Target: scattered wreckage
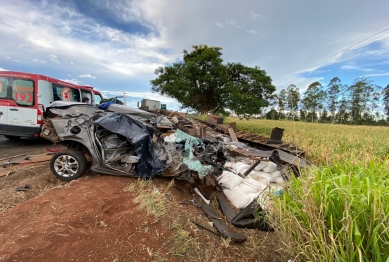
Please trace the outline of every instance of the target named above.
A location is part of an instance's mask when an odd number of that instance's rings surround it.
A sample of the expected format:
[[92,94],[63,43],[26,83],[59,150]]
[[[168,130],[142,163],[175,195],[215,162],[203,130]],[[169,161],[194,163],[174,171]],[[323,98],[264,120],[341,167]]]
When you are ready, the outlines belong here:
[[[245,241],[245,236],[230,230],[225,222],[219,219],[213,206],[208,203],[215,193],[227,221],[236,226],[271,230],[271,226],[266,223],[265,216],[267,203],[273,195],[281,194],[290,173],[298,175],[300,167],[306,167],[302,150],[296,148],[295,154],[285,147],[277,146],[268,150],[261,150],[246,143],[240,142],[235,134],[233,126],[224,126],[220,123],[210,126],[205,123],[194,125],[177,112],[169,117],[150,113],[142,110],[114,104],[98,107],[86,104],[58,101],[51,104],[46,111],[41,136],[55,143],[67,143],[67,149],[56,153],[50,161],[50,169],[55,176],[63,180],[71,180],[79,178],[89,166],[92,171],[105,174],[151,179],[157,176],[170,177],[191,182],[195,187],[194,191],[205,200],[201,207],[223,237],[228,237],[237,242]],[[229,205],[225,198],[236,208]],[[236,209],[243,209],[239,213]],[[284,143],[275,143],[276,146]]]

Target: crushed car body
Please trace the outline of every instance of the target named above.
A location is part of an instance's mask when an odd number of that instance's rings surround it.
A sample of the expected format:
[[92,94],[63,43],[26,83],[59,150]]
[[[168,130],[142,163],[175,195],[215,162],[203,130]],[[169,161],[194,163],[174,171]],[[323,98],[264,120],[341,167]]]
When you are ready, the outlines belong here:
[[[278,143],[273,139],[269,142],[261,139],[259,145],[272,150],[261,150],[250,145],[261,138],[242,133],[235,134],[233,127],[220,124],[216,122],[209,126],[203,123],[195,127],[190,126],[187,119],[180,121],[181,116],[176,114],[169,119],[167,116],[154,114],[142,110],[114,104],[96,106],[71,102],[54,102],[46,110],[41,136],[55,143],[67,143],[67,149],[56,153],[50,161],[50,169],[55,176],[63,180],[79,179],[88,167],[94,172],[113,175],[136,177],[148,180],[157,176],[170,177],[191,182],[195,191],[207,203],[200,206],[210,219],[216,224],[223,237],[228,237],[238,242],[245,241],[244,236],[228,231],[226,225],[214,217],[215,212],[209,202],[216,192],[222,211],[230,223],[238,227],[256,228],[268,231],[273,230],[264,218],[267,211],[267,205],[274,195],[281,194],[291,173],[297,176],[300,168],[305,167],[307,162],[301,156],[305,151]],[[222,193],[235,208],[229,208],[221,194]],[[204,185],[212,188],[210,193],[204,192]],[[262,215],[260,221],[255,215],[259,209]],[[201,137],[195,137],[196,129]],[[246,140],[250,143],[241,143]]]
[[[67,144],[68,150],[54,155],[50,166],[54,175],[63,180],[72,180],[82,176],[89,162],[92,171],[106,174],[139,177],[143,179],[150,179],[157,175],[164,176],[172,176],[193,181],[193,174],[189,171],[197,171],[202,178],[211,171],[212,167],[220,173],[222,163],[215,163],[210,159],[205,165],[198,160],[193,154],[202,155],[209,150],[208,143],[179,131],[174,133],[174,138],[167,139],[168,143],[163,139],[161,129],[165,132],[173,129],[173,123],[165,116],[158,116],[145,111],[115,104],[111,105],[105,110],[87,104],[64,102],[54,102],[47,110],[45,116],[45,123],[42,129],[41,136],[55,143],[63,142]],[[214,149],[211,153],[220,155],[219,150],[223,151],[223,147],[220,143],[218,149]],[[225,161],[226,157],[221,158]]]

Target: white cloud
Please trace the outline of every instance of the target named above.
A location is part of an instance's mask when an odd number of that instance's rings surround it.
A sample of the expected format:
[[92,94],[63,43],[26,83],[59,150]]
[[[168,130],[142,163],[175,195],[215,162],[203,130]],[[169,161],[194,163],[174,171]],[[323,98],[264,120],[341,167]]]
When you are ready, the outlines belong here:
[[261,18],[262,15],[258,13],[251,12],[251,15],[250,13],[249,18],[253,20],[257,20]]
[[382,73],[372,74],[363,75],[360,77],[378,77],[385,76],[389,76],[389,72],[384,72],[386,73]]
[[293,79],[292,79],[289,81],[284,83],[284,84],[277,86],[277,90],[279,91],[282,89],[286,89],[289,85],[294,84],[299,90],[300,94],[304,93],[307,89],[310,84],[317,81],[324,85],[326,85],[321,81],[325,79],[322,77],[297,77]]
[[155,100],[159,101],[163,103],[177,103],[177,100],[169,97],[163,96],[157,93],[147,92],[142,92],[122,91],[99,91],[105,96],[123,96],[124,94],[128,97],[135,98],[140,98],[137,100],[131,100],[134,101],[139,101],[142,99],[148,99]]
[[[153,78],[153,72],[157,67],[172,63],[182,58],[182,49],[190,50],[192,44],[204,44],[222,46],[224,62],[238,62],[250,66],[258,65],[268,73],[275,82],[288,82],[292,73],[294,79],[300,72],[312,72],[323,66],[350,59],[365,57],[388,57],[388,43],[363,51],[341,52],[346,48],[365,39],[389,25],[389,17],[385,13],[389,6],[389,1],[380,0],[374,5],[362,0],[339,2],[335,0],[313,2],[309,1],[296,2],[286,1],[281,5],[275,1],[266,1],[249,0],[244,3],[232,2],[228,5],[206,0],[190,1],[175,0],[167,1],[142,0],[130,1],[114,1],[100,0],[90,1],[89,4],[106,10],[103,17],[109,17],[124,27],[115,28],[76,11],[67,1],[44,1],[16,0],[10,1],[0,0],[2,5],[0,12],[0,33],[3,39],[0,57],[8,57],[9,61],[0,59],[4,66],[11,69],[11,59],[30,61],[44,61],[48,57],[56,63],[38,64],[44,70],[52,70],[77,76],[84,72],[99,76],[99,83],[106,84],[102,88],[112,88],[112,81],[118,81],[127,86],[134,80],[134,89],[150,90],[149,80]],[[149,29],[143,33],[135,33],[127,32],[122,28],[131,28],[134,24]],[[319,64],[335,52],[340,54]]]
[[228,20],[230,21],[226,21],[226,24],[232,27],[236,28],[240,28],[240,27],[237,22],[233,20]]
[[0,71],[8,71],[10,70],[5,69],[1,67],[0,66]]
[[45,61],[39,60],[35,58],[34,57],[33,62],[40,63],[47,63]]
[[319,69],[320,68],[336,63],[340,61],[342,61],[341,60],[343,53],[344,52],[341,52],[336,54],[322,60],[314,64],[309,67],[302,70],[302,71],[296,73],[306,73],[313,72]]
[[51,61],[56,63],[59,64],[60,63],[56,55],[54,54],[50,54],[50,56],[49,56]]
[[340,69],[349,70],[355,70],[369,72],[373,71],[376,69],[368,68],[363,68],[360,66],[347,64],[342,66],[341,65]]
[[79,77],[84,78],[89,78],[96,79],[96,77],[91,75],[92,74],[82,74],[84,75],[79,75]]
[[54,49],[54,47],[51,43],[50,45],[50,41],[45,39],[41,38],[41,36],[28,36],[28,38],[26,39],[28,43],[36,48],[49,49]]
[[257,34],[261,33],[259,31],[251,30],[246,30],[246,32],[247,32],[254,35]]
[[140,74],[144,75],[148,75],[150,76],[153,74],[154,70],[160,66],[163,66],[160,64],[155,64],[141,63],[121,62],[113,62],[112,64],[106,65],[107,67],[113,71],[118,72],[125,75],[131,76],[135,76]]
[[344,65],[340,67],[341,69],[352,70],[358,69],[359,70],[359,68],[358,68],[354,65]]
[[80,85],[81,83],[79,80],[75,79],[62,79],[60,80],[66,82],[71,83],[76,85]]
[[[19,12],[29,12],[33,14],[29,18],[28,24],[22,24],[18,28],[15,24],[13,28],[16,34],[20,29],[20,35],[24,35],[24,39],[18,40],[28,42],[28,47],[39,53],[49,52],[55,47],[56,53],[66,54],[61,56],[63,61],[68,60],[68,63],[82,65],[97,68],[101,66],[107,70],[116,70],[117,73],[133,75],[142,74],[145,70],[150,68],[150,65],[144,67],[132,66],[130,74],[119,65],[141,65],[148,64],[152,60],[153,71],[158,67],[173,59],[177,59],[175,55],[172,56],[166,53],[160,53],[159,49],[164,47],[159,38],[152,34],[147,36],[133,35],[129,34],[117,29],[102,26],[76,12],[54,4],[45,6],[48,8],[43,10],[38,9],[32,5],[25,4],[25,1],[19,1],[24,3],[19,10],[14,8],[9,8],[10,12],[0,12],[2,14],[10,19],[14,19]],[[58,64],[60,63],[56,54],[49,53],[50,60]],[[66,20],[55,19],[66,14],[72,18]],[[72,30],[63,31],[57,29],[64,27]],[[98,38],[98,40],[89,41],[89,38]],[[74,35],[75,33],[79,33],[81,37]]]

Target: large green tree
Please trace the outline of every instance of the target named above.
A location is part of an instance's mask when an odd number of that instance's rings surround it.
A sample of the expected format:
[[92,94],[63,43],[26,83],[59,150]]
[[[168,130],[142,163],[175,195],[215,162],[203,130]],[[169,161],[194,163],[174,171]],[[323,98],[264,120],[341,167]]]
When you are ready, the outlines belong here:
[[341,86],[342,88],[341,81],[338,77],[333,77],[335,78],[331,79],[329,85],[328,83],[327,97],[327,101],[328,111],[330,112],[331,116],[331,120],[332,124],[334,122],[335,114],[339,104],[340,92]]
[[368,79],[364,78],[360,78],[355,80],[354,84],[350,86],[351,96],[351,100],[350,109],[353,123],[358,124],[363,124],[364,117],[365,113],[369,110],[369,105],[371,102],[372,96],[370,95],[374,92],[374,87],[372,83]]
[[389,122],[389,83],[383,90],[383,103],[385,111],[386,116],[387,116]]
[[282,119],[284,115],[284,113],[287,103],[287,93],[285,89],[281,89],[281,90],[278,96],[278,103],[280,119]]
[[261,113],[261,109],[269,105],[268,101],[275,89],[271,82],[271,78],[265,74],[267,73],[258,67],[251,68],[238,63],[233,63],[223,64],[221,49],[220,47],[209,47],[206,45],[194,45],[191,52],[184,50],[183,55],[183,61],[175,63],[170,66],[161,67],[155,70],[157,78],[150,81],[152,86],[152,91],[177,99],[181,103],[183,108],[194,110],[201,113],[225,114],[227,110],[235,111],[238,114],[257,114]]
[[338,111],[337,116],[340,123],[343,124],[347,122],[349,117],[347,110],[349,107],[350,102],[346,97],[342,97],[339,102],[338,107]]
[[292,85],[289,85],[286,91],[287,93],[287,101],[288,109],[290,110],[290,114],[292,118],[293,122],[294,121],[296,113],[296,110],[297,112],[299,106],[300,96],[299,89],[294,84],[290,84]]
[[279,113],[276,111],[275,106],[276,106],[278,102],[278,98],[277,94],[273,94],[269,100],[270,111],[266,114],[266,118],[269,119],[275,120],[276,118],[278,121],[279,117]]
[[322,91],[322,87],[321,83],[320,83],[316,81],[316,82],[310,84],[307,89],[304,93],[304,97],[302,100],[304,107],[310,114],[311,118],[311,122],[314,122],[317,115],[318,110],[322,107],[322,103],[325,96],[326,95],[324,91]]

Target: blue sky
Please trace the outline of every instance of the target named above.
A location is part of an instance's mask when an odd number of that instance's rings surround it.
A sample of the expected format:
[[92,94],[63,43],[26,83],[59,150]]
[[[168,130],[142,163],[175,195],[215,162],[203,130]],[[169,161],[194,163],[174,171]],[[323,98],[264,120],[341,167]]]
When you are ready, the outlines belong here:
[[294,0],[244,0],[240,1],[224,0],[199,0],[193,1],[171,0],[70,0],[66,1],[14,0],[0,0],[0,69],[37,73],[84,85],[91,85],[108,96],[126,92],[128,105],[133,106],[143,98],[156,99],[168,104],[168,109],[177,110],[178,102],[151,92],[150,80],[155,78],[154,71],[157,67],[171,64],[181,59],[183,49],[191,50],[193,44],[205,44],[222,47],[224,62],[239,62],[248,66],[258,66],[270,75],[278,91],[293,83],[303,92],[311,82],[319,81],[325,86],[334,76],[339,77],[344,84],[352,84],[355,78],[364,76],[381,86],[389,84],[389,4],[387,0],[366,1],[362,0]]

